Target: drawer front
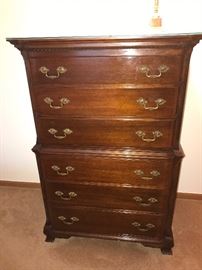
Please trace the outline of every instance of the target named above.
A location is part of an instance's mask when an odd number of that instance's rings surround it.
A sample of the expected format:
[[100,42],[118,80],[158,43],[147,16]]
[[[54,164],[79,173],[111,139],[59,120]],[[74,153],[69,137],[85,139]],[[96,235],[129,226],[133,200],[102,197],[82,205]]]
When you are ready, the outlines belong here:
[[60,183],[54,182],[56,183],[47,183],[47,194],[50,201],[58,203],[62,203],[67,206],[70,205],[91,206],[105,208],[127,209],[132,210],[139,210],[157,212],[162,211],[165,207],[167,200],[167,195],[161,191],[157,190],[153,190],[137,189],[129,187],[122,187],[98,186],[75,184],[68,184]]
[[163,217],[160,215],[139,215],[129,211],[117,212],[86,208],[73,207],[69,208],[63,208],[51,207],[51,220],[54,230],[62,230],[68,232],[86,233],[119,236],[127,236],[144,235],[153,237],[157,237],[162,235],[163,221]]
[[181,55],[163,55],[129,56],[118,56],[108,57],[102,56],[98,57],[94,56],[80,57],[68,57],[56,55],[52,56],[48,55],[43,57],[30,58],[31,78],[33,84],[47,84],[52,85],[53,83],[62,85],[75,84],[150,84],[178,84],[180,79],[181,61]]
[[69,145],[95,146],[122,147],[155,148],[168,148],[172,147],[172,140],[174,128],[174,121],[150,121],[120,120],[93,120],[85,118],[81,119],[51,119],[42,118],[38,120],[38,133],[39,143],[46,144]]
[[172,176],[173,160],[167,159],[160,160],[156,159],[130,158],[129,153],[122,157],[116,158],[108,156],[103,156],[100,154],[96,155],[74,154],[65,155],[59,153],[54,155],[46,154],[40,155],[40,166],[42,170],[42,174],[47,181],[52,181],[74,183],[81,183],[85,182],[90,183],[98,183],[107,184],[111,183],[116,185],[141,187],[144,188],[162,189],[168,186]]
[[176,88],[139,89],[124,89],[104,88],[100,89],[92,88],[81,89],[77,88],[59,88],[56,90],[53,88],[39,88],[34,88],[33,95],[33,103],[34,111],[36,111],[40,114],[49,115],[64,115],[64,114],[72,116],[134,116],[156,118],[171,118],[175,116],[176,112],[178,89]]

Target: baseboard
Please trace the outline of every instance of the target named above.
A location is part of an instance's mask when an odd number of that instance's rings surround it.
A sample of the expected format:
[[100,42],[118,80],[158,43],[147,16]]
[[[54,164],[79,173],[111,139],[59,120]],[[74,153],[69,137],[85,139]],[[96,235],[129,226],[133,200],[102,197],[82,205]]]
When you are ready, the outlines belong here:
[[40,183],[34,182],[30,182],[14,181],[8,181],[0,180],[0,186],[15,187],[30,188],[40,188]]
[[[34,182],[30,182],[12,181],[8,181],[0,180],[0,186],[14,187],[31,188],[40,188],[40,183]],[[177,194],[177,198],[182,199],[202,200],[202,194],[192,193],[186,193],[178,192]]]
[[177,198],[182,199],[187,199],[198,200],[202,200],[202,194],[194,193],[183,193],[179,192],[178,194],[177,192]]

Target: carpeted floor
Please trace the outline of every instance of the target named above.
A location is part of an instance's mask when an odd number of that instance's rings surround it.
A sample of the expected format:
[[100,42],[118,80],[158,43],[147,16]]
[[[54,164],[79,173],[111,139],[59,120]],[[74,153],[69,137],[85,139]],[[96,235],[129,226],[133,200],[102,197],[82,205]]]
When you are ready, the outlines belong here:
[[202,270],[202,201],[179,199],[178,198],[174,220],[174,233],[176,246],[173,250],[173,256],[162,256],[160,250],[144,247],[139,244],[117,241],[102,240],[78,238],[73,237],[67,240],[63,239],[56,239],[54,243],[48,243],[44,242],[44,236],[42,230],[44,223],[44,213],[41,193],[38,189],[6,187],[0,187],[0,270],[102,270],[186,270]]

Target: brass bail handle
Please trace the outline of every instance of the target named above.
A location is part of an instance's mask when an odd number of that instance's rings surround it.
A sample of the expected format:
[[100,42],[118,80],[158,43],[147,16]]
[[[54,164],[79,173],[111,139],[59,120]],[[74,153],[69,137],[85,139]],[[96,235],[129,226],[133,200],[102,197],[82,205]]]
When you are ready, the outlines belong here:
[[154,197],[151,197],[144,201],[142,197],[138,196],[134,196],[133,199],[133,200],[141,205],[141,206],[146,207],[153,205],[153,204],[158,203],[158,199]]
[[57,173],[57,174],[61,176],[65,176],[69,174],[71,172],[75,170],[72,166],[66,166],[66,172],[60,172],[60,167],[56,165],[53,165],[52,167],[51,165],[51,169]]
[[146,232],[151,230],[155,228],[157,226],[153,225],[155,224],[149,223],[145,225],[142,224],[136,221],[132,223],[132,227],[133,226],[138,230],[142,232]]
[[59,191],[55,191],[55,195],[62,199],[63,200],[68,200],[68,201],[73,199],[73,198],[77,197],[77,193],[76,193],[72,191],[68,192],[67,196],[65,196],[65,195],[62,191],[58,190]]
[[43,74],[48,78],[51,79],[55,79],[59,78],[61,74],[64,74],[67,70],[66,68],[62,66],[58,66],[56,69],[56,75],[50,75],[48,74],[50,70],[51,69],[46,68],[48,67],[42,66],[39,68],[39,71]]
[[158,110],[160,107],[161,106],[166,103],[166,100],[162,98],[159,98],[153,101],[156,103],[156,106],[150,106],[146,105],[148,104],[148,101],[142,97],[141,96],[138,100],[137,98],[137,103],[142,106],[144,106],[142,107],[146,110],[152,111],[153,110]]
[[52,99],[49,97],[45,97],[44,100],[45,103],[48,104],[51,109],[62,109],[64,106],[65,105],[69,103],[70,101],[69,99],[65,98],[61,98],[59,99],[60,105],[53,105],[53,101],[54,103],[53,99]]
[[142,141],[147,142],[152,142],[156,141],[156,139],[163,136],[163,134],[159,131],[157,130],[152,132],[153,137],[151,138],[146,138],[146,133],[140,130],[139,129],[136,133],[136,135],[142,139]]
[[161,66],[157,67],[158,73],[156,74],[152,74],[152,73],[149,67],[145,65],[144,65],[142,66],[141,66],[138,68],[141,73],[145,74],[147,78],[151,78],[153,79],[161,77],[163,73],[166,73],[169,69],[169,67],[165,65],[159,65]]
[[154,170],[150,171],[150,175],[145,175],[145,174],[142,170],[138,169],[133,172],[142,179],[145,180],[151,180],[155,178],[153,177],[157,177],[160,176],[160,172],[156,170]]
[[75,217],[70,217],[68,221],[67,218],[64,216],[58,216],[57,218],[63,223],[67,225],[73,225],[75,223],[79,222],[79,218]]
[[73,132],[71,129],[67,128],[63,130],[64,135],[56,135],[58,132],[59,131],[53,128],[50,128],[48,131],[49,133],[53,135],[56,139],[63,139],[67,137],[65,136],[72,134]]

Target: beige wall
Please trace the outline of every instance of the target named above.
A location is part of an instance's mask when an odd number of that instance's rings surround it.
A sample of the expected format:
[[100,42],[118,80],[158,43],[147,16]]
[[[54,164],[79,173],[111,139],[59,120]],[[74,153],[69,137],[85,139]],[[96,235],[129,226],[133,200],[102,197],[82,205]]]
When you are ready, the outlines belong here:
[[[0,139],[0,179],[16,181],[39,181],[34,154],[30,150],[35,143],[36,137],[23,60],[19,52],[6,42],[4,38],[15,36],[19,37],[38,36],[91,35],[113,35],[146,33],[150,31],[148,23],[152,10],[152,0],[79,0],[0,0],[0,115],[0,124],[1,128]],[[202,193],[202,105],[202,75],[201,71],[202,49],[202,43],[195,47],[191,62],[185,114],[181,140],[186,156],[183,162],[179,186],[179,191],[183,192]],[[173,1],[161,0],[161,13],[163,17],[164,26],[161,31],[176,32],[202,31],[201,0],[177,0]]]

